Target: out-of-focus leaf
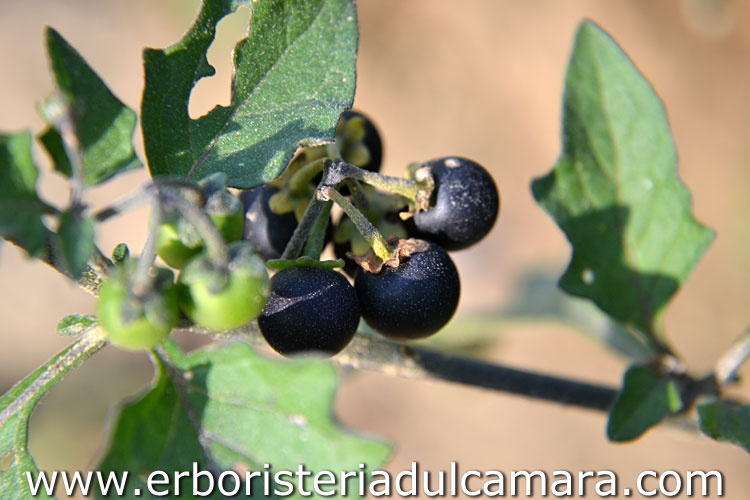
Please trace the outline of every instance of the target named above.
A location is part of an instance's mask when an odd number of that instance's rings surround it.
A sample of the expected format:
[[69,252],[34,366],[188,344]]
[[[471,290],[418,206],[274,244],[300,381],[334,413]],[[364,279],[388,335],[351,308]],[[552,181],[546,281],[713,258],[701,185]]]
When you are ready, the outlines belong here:
[[210,470],[262,470],[267,463],[275,470],[296,470],[300,464],[313,471],[355,471],[360,463],[366,463],[369,469],[382,463],[388,452],[388,447],[380,442],[354,435],[338,427],[330,412],[338,380],[330,363],[316,360],[298,361],[272,361],[258,355],[245,343],[205,349],[186,355],[169,342],[164,345],[175,367],[169,371],[162,361],[157,361],[157,375],[150,391],[122,409],[113,428],[110,446],[98,470],[128,470],[133,477],[132,488],[139,487],[139,482],[153,470],[189,470],[193,461]]
[[698,406],[699,422],[703,433],[718,441],[730,442],[741,447],[750,454],[750,404],[742,405],[725,401],[716,401]]
[[47,254],[47,239],[48,231],[42,221],[42,215],[47,207],[40,199],[36,191],[36,183],[38,176],[38,169],[31,156],[31,144],[32,138],[29,133],[17,133],[9,135],[0,134],[0,236],[25,249],[31,256],[40,257]]
[[[309,145],[333,140],[340,113],[352,105],[355,86],[355,66],[358,36],[355,4],[349,0],[205,0],[196,22],[182,40],[163,50],[147,49],[144,53],[146,84],[141,108],[145,147],[152,176],[169,175],[200,179],[214,172],[226,172],[232,187],[251,188],[276,177],[291,159],[298,145]],[[200,78],[212,76],[215,70],[208,64],[206,53],[214,39],[217,22],[243,4],[252,9],[251,25],[248,37],[239,42],[234,51],[234,74],[231,103],[227,107],[217,106],[196,121],[188,115],[188,103],[192,89]]]
[[572,260],[560,281],[561,288],[571,294],[590,299],[615,319],[654,342],[661,334],[661,319],[666,305],[686,279],[713,239],[713,232],[692,217],[690,193],[680,181],[677,171],[677,157],[663,105],[651,86],[627,56],[607,34],[591,22],[585,22],[579,30],[567,74],[564,100],[563,153],[556,166],[548,175],[533,182],[532,189],[535,198],[564,231],[573,248]]
[[[66,42],[58,32],[51,28],[46,29],[46,43],[53,73],[65,102],[61,103],[70,115],[74,131],[77,137],[83,162],[84,180],[87,185],[96,185],[109,179],[115,175],[141,166],[133,150],[132,139],[137,120],[135,112],[119,101],[75,49]],[[52,158],[56,170],[69,178],[72,174],[72,167],[60,134],[54,127],[49,127],[39,138]]]
[[650,428],[657,425],[664,417],[681,409],[682,402],[677,385],[667,376],[661,375],[649,366],[637,365],[629,368],[624,377],[623,388],[610,413],[607,428],[608,438],[613,441],[628,441],[638,438]]
[[61,260],[62,267],[72,278],[78,279],[86,268],[87,263],[95,248],[94,240],[95,228],[93,218],[67,211],[59,215],[59,224],[56,242],[56,257]]

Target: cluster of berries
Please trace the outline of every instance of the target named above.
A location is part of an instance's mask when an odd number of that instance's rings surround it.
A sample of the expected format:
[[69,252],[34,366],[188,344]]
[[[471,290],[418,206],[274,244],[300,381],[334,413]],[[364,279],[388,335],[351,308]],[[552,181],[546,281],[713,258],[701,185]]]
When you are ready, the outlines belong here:
[[226,330],[240,327],[255,319],[265,305],[269,291],[269,279],[264,262],[251,243],[243,240],[244,210],[238,198],[225,188],[225,176],[213,176],[190,189],[166,187],[160,188],[157,228],[153,235],[153,249],[167,265],[180,272],[177,281],[171,269],[151,265],[153,259],[144,254],[140,259],[125,258],[108,275],[100,287],[97,308],[98,317],[112,343],[125,349],[136,350],[151,348],[164,340],[177,323],[181,312],[195,324],[214,330]]
[[[181,272],[175,283],[172,271],[151,265],[145,251],[140,260],[129,259],[118,265],[101,286],[98,315],[113,344],[130,349],[150,348],[163,340],[179,319],[180,309],[193,323],[215,331],[238,328],[257,318],[262,334],[274,350],[285,355],[314,351],[332,356],[347,346],[356,332],[361,318],[380,335],[399,340],[421,339],[435,333],[449,321],[457,308],[460,292],[459,274],[447,251],[460,250],[480,241],[492,228],[499,212],[499,195],[493,179],[481,165],[461,157],[448,157],[410,166],[404,179],[380,175],[382,142],[374,124],[363,114],[348,110],[341,116],[335,144],[302,149],[278,179],[236,196],[226,189],[224,176],[211,176],[197,185],[183,184],[158,188],[158,229],[153,232],[153,249],[168,266]],[[323,246],[332,241],[337,261],[319,261]],[[345,212],[332,224],[331,206],[335,201]],[[278,270],[269,282],[266,266]]]
[[[419,171],[430,179],[431,189],[422,209],[408,208],[416,202],[398,194],[385,194],[366,185],[343,185],[339,187],[341,195],[348,194],[368,221],[387,239],[393,255],[389,260],[374,254],[364,232],[345,211],[334,228],[326,228],[326,239],[333,239],[335,255],[346,262],[342,270],[353,279],[354,286],[338,271],[315,266],[294,266],[279,271],[271,280],[271,295],[258,320],[261,332],[275,350],[286,355],[312,350],[334,355],[353,339],[361,316],[369,326],[382,335],[395,340],[414,340],[432,335],[448,322],[456,310],[460,294],[460,281],[456,267],[447,252],[467,248],[482,239],[492,228],[498,215],[500,202],[496,186],[490,174],[476,162],[461,157],[447,157],[410,167],[412,178]],[[280,259],[297,226],[301,211],[294,208],[295,175],[316,159],[318,150],[302,152],[279,180],[242,194],[246,210],[244,238],[252,242],[265,259]],[[379,172],[382,155],[382,142],[375,126],[361,113],[350,111],[342,115],[337,138],[341,159],[373,174]],[[308,200],[315,185],[307,185],[304,193]],[[379,187],[388,188],[388,183],[372,182]],[[374,178],[365,174],[365,181]]]

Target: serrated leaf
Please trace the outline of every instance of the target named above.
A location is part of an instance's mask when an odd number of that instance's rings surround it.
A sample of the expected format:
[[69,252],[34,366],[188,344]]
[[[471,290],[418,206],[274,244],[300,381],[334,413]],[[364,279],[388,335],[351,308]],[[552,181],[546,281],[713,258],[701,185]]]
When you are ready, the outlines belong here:
[[146,477],[153,470],[190,470],[195,460],[206,470],[214,463],[219,469],[260,470],[268,463],[273,471],[296,470],[301,463],[310,471],[339,471],[358,470],[359,463],[367,463],[369,470],[383,462],[389,449],[382,443],[354,435],[339,428],[331,415],[331,406],[337,384],[336,375],[330,363],[316,360],[296,361],[274,361],[259,356],[245,343],[204,349],[185,356],[172,343],[165,343],[177,373],[167,373],[161,361],[157,361],[157,373],[152,389],[137,401],[127,404],[117,417],[110,446],[98,470],[130,471],[131,476]]
[[95,248],[94,240],[95,228],[93,218],[69,211],[60,214],[56,245],[57,251],[55,256],[61,260],[62,267],[73,279],[78,279],[86,268],[87,263]]
[[77,336],[82,334],[95,325],[97,321],[95,316],[80,314],[73,314],[65,317],[57,324],[57,334],[63,336]]
[[43,396],[72,369],[81,363],[104,345],[105,341],[102,336],[88,336],[72,344],[50,360],[44,365],[18,383],[0,398],[0,462],[4,463],[0,471],[0,498],[11,500],[24,500],[28,498],[38,498],[47,499],[53,497],[42,488],[37,492],[36,496],[32,495],[26,473],[31,475],[32,484],[37,485],[39,471],[27,448],[27,437],[29,419],[34,409]]
[[32,158],[31,150],[32,134],[23,132],[9,135],[0,134],[0,236],[25,249],[31,256],[40,257],[47,253],[47,230],[42,221],[42,216],[47,207],[38,196],[36,190],[36,183],[38,176],[38,169]]
[[[227,173],[231,187],[250,188],[275,178],[289,162],[298,146],[333,140],[338,119],[342,111],[351,107],[355,88],[355,68],[358,34],[354,0],[205,0],[196,22],[182,40],[164,50],[146,49],[144,55],[146,84],[141,109],[145,147],[152,176],[169,175],[200,179],[214,172]],[[188,103],[193,86],[201,78],[213,75],[215,69],[208,64],[206,53],[214,39],[217,22],[242,4],[252,9],[251,25],[248,37],[239,42],[234,51],[234,73],[231,104],[227,107],[217,106],[196,121],[188,115]]]
[[[115,175],[141,166],[133,150],[132,139],[137,120],[135,112],[126,106],[114,96],[104,83],[74,48],[67,43],[58,32],[51,28],[46,29],[46,45],[53,73],[60,91],[65,98],[65,106],[68,110],[79,145],[83,166],[85,183],[90,186],[104,182]],[[59,132],[51,126],[39,138],[52,159],[56,170],[69,178],[72,174],[71,164]]]
[[697,409],[698,413],[700,426],[703,433],[718,441],[729,442],[741,447],[750,454],[750,405],[746,404],[742,405],[725,401],[717,401],[699,405]]
[[651,340],[661,335],[661,319],[666,305],[686,279],[713,239],[713,232],[696,221],[691,214],[691,196],[677,174],[677,157],[663,105],[651,86],[627,56],[607,34],[591,22],[585,22],[579,30],[567,74],[564,101],[563,154],[550,174],[533,182],[532,189],[535,198],[564,231],[573,248],[572,258],[559,286],[568,293],[590,299],[611,316],[628,327],[634,327]]
[[636,365],[628,369],[624,377],[623,388],[610,412],[607,427],[607,435],[610,440],[619,442],[628,441],[638,438],[650,428],[656,425],[665,417],[680,410],[682,405],[681,397],[675,383],[667,376],[661,375],[652,368],[644,365]]

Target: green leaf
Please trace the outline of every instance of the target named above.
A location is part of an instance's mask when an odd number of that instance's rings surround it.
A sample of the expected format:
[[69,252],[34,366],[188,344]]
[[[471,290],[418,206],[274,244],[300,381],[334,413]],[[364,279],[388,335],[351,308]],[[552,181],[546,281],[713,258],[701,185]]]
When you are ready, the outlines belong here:
[[95,325],[97,321],[95,316],[80,314],[73,314],[65,317],[57,324],[57,334],[63,336],[77,336],[82,334]]
[[31,153],[32,136],[28,133],[17,133],[9,135],[0,134],[0,236],[25,249],[31,256],[40,257],[47,253],[47,230],[42,221],[42,216],[50,208],[41,201],[36,192],[36,183],[38,176],[38,169],[33,160]]
[[264,464],[269,464],[273,471],[296,470],[301,463],[310,471],[356,471],[360,463],[366,463],[369,470],[382,463],[388,452],[388,447],[382,443],[354,435],[339,428],[330,413],[337,382],[335,372],[329,362],[316,360],[294,361],[274,361],[259,356],[245,343],[205,349],[186,355],[169,342],[165,346],[174,365],[174,370],[167,370],[161,361],[156,360],[156,377],[150,390],[136,401],[126,405],[117,417],[109,449],[97,470],[129,471],[134,481],[130,486],[143,488],[143,479],[153,470],[191,470],[193,461],[205,471],[213,465],[219,470],[263,470]]
[[29,419],[34,409],[43,396],[72,369],[81,363],[104,345],[105,341],[102,336],[89,336],[81,339],[62,351],[41,367],[18,383],[0,398],[0,462],[4,465],[0,469],[0,499],[52,498],[42,489],[36,497],[32,495],[26,475],[31,474],[32,483],[36,485],[39,471],[27,449],[27,435]]
[[[132,139],[137,120],[135,112],[118,100],[74,48],[69,45],[53,28],[46,28],[46,45],[52,68],[59,89],[65,99],[64,104],[70,115],[82,157],[85,184],[90,186],[104,182],[115,175],[141,166],[133,150]],[[39,138],[52,158],[56,170],[69,178],[72,174],[71,164],[60,134],[54,127],[49,127]],[[55,116],[49,116],[51,123],[55,125]]]
[[629,441],[639,437],[650,428],[656,425],[666,416],[680,410],[682,406],[682,400],[675,382],[667,376],[662,376],[651,367],[643,365],[636,365],[628,369],[624,377],[623,388],[610,413],[607,428],[608,438],[613,441]]
[[61,214],[59,218],[59,224],[56,242],[57,249],[56,256],[61,259],[63,269],[74,279],[78,279],[86,268],[87,263],[95,248],[94,240],[95,228],[93,218],[67,211]]
[[[275,178],[289,162],[298,146],[333,141],[339,114],[352,105],[355,87],[355,69],[358,35],[354,0],[205,0],[196,22],[182,40],[164,50],[146,49],[144,55],[146,85],[141,108],[145,147],[152,176],[169,175],[200,179],[214,172],[226,172],[231,187],[250,188]],[[218,21],[242,4],[252,9],[250,32],[235,48],[232,100],[229,106],[217,106],[195,121],[188,115],[188,103],[193,86],[200,78],[214,75],[214,68],[208,64],[206,53],[214,39]]]
[[564,231],[573,248],[572,258],[559,286],[568,293],[593,300],[600,308],[627,327],[635,327],[650,340],[661,336],[661,319],[666,305],[686,279],[713,239],[713,232],[696,221],[691,214],[691,196],[677,174],[677,157],[663,105],[651,86],[627,56],[607,34],[591,22],[585,22],[579,30],[567,74],[564,100],[563,153],[554,169],[546,176],[535,180],[532,185],[534,197]]
[[750,454],[750,405],[746,404],[742,405],[726,401],[717,401],[700,405],[697,408],[701,430],[710,437],[718,441],[724,441],[740,446]]

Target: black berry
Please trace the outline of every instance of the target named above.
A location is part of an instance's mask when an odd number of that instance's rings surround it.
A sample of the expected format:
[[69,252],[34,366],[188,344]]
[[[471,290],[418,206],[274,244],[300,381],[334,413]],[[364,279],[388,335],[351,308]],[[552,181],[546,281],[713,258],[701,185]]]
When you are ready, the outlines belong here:
[[243,239],[251,242],[256,248],[257,253],[265,260],[279,258],[297,226],[297,220],[293,212],[278,214],[272,211],[269,205],[269,199],[279,190],[268,185],[263,185],[256,188],[244,191],[240,197],[245,209],[245,221]]
[[356,332],[360,317],[360,308],[355,290],[343,275],[335,271],[310,267],[291,267],[277,273],[271,280],[271,293],[269,299],[258,320],[259,327],[264,337],[273,349],[285,355],[312,351],[332,355],[342,350],[351,340]]
[[431,169],[435,185],[429,209],[418,213],[413,217],[413,223],[420,237],[436,242],[449,251],[462,249],[468,247],[482,239],[492,228],[498,215],[499,207],[499,194],[491,175],[480,165],[471,160],[458,157],[448,157],[430,161],[423,165]]
[[413,254],[396,268],[384,266],[377,275],[361,268],[355,280],[355,287],[359,300],[363,318],[373,329],[390,338],[405,340],[424,338],[436,332],[448,322],[456,310],[460,294],[460,282],[457,270],[449,255],[437,244],[427,242],[428,246],[427,250]]

